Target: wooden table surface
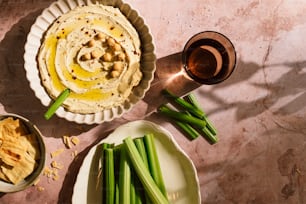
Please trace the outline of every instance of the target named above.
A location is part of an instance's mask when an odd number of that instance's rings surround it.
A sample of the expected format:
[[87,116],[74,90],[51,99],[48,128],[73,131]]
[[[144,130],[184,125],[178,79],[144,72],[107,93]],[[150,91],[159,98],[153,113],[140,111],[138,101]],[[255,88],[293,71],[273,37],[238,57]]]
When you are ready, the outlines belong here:
[[[23,56],[26,38],[31,26],[44,9],[54,1],[46,0],[0,0],[0,113],[14,113],[22,115],[34,122],[42,132],[47,149],[46,166],[50,166],[51,160],[50,153],[60,148],[65,148],[62,139],[63,135],[76,136],[80,139],[81,143],[71,149],[65,149],[65,153],[57,159],[58,163],[64,164],[64,168],[59,171],[59,179],[55,181],[42,175],[38,184],[20,192],[0,195],[0,203],[70,203],[77,174],[84,158],[91,147],[109,134],[115,128],[122,124],[139,119],[145,119],[155,123],[169,130],[177,142],[192,160],[196,168],[199,179],[202,203],[234,204],[238,203],[271,204],[301,204],[306,203],[306,90],[306,60],[306,2],[301,0],[286,1],[280,0],[265,1],[251,0],[218,1],[202,0],[174,0],[164,1],[126,0],[145,20],[154,38],[157,60],[157,68],[156,77],[148,94],[128,113],[116,120],[98,125],[82,125],[67,121],[56,116],[49,121],[42,119],[46,109],[35,96],[26,78]],[[223,33],[234,43],[238,59],[236,69],[231,77],[223,83],[209,86],[178,80],[166,84],[168,77],[164,74],[180,66],[180,54],[186,41],[194,34],[206,30],[213,30]],[[210,118],[218,129],[219,142],[214,145],[209,145],[203,137],[190,142],[171,122],[155,112],[157,104],[163,102],[157,90],[164,87],[173,87],[180,95],[193,90]],[[75,149],[79,155],[75,158],[70,155]]]

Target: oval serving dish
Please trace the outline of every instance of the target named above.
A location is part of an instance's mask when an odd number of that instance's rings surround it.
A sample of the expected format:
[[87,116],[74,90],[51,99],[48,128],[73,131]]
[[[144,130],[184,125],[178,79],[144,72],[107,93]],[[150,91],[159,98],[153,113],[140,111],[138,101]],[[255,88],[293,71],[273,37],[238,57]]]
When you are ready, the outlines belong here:
[[133,138],[142,137],[144,134],[153,133],[159,160],[163,177],[167,191],[169,202],[173,204],[201,204],[201,197],[198,177],[196,169],[192,161],[176,142],[170,132],[158,125],[149,121],[143,120],[139,120],[124,124],[116,129],[107,137],[98,144],[92,147],[86,156],[79,171],[74,188],[72,199],[72,204],[93,203],[101,203],[101,193],[102,191],[101,186],[97,186],[97,182],[99,167],[100,155],[98,155],[98,148],[100,143],[108,143],[121,144],[123,139],[130,135]]

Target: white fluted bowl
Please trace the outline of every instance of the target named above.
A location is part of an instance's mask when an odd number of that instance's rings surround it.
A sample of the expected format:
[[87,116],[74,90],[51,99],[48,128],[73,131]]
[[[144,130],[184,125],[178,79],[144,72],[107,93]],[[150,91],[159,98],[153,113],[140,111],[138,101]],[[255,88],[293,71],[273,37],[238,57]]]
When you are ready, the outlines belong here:
[[56,112],[56,115],[67,120],[82,124],[98,124],[106,121],[110,121],[121,116],[132,108],[137,102],[143,98],[150,87],[150,85],[154,77],[156,57],[154,53],[154,48],[153,39],[148,27],[145,23],[142,17],[139,16],[138,12],[131,8],[128,4],[124,3],[120,0],[115,0],[111,1],[105,0],[96,1],[92,0],[58,0],[45,9],[32,26],[27,38],[24,57],[26,74],[28,80],[31,88],[34,91],[35,95],[41,102],[45,106],[49,106],[52,100],[45,89],[42,85],[37,62],[37,56],[44,34],[50,25],[60,16],[78,6],[99,3],[105,5],[110,5],[119,8],[122,13],[123,13],[136,29],[139,35],[141,42],[141,49],[142,53],[141,60],[141,68],[143,75],[142,79],[139,85],[133,88],[132,92],[124,102],[118,106],[106,109],[100,112],[89,114],[83,114],[70,112],[61,106]]

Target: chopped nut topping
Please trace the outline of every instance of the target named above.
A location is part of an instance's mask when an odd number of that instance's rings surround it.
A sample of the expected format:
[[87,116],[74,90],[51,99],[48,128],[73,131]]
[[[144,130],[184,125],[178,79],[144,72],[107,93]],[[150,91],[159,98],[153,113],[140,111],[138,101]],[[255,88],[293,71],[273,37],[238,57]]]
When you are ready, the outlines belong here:
[[57,161],[52,161],[51,163],[51,167],[57,169],[62,169],[64,166],[63,165],[56,162]]
[[52,170],[48,167],[45,167],[43,173],[43,175],[49,177],[47,178],[51,178],[52,174]]
[[71,152],[71,155],[74,159],[76,157],[78,153],[77,150],[73,150],[75,151]]
[[57,181],[59,178],[59,176],[57,175],[53,175],[52,179],[55,181]]
[[71,138],[71,142],[75,145],[78,145],[80,141],[79,140],[78,138],[74,136],[74,137]]
[[56,169],[55,168],[52,172],[52,179],[54,180],[58,180],[59,179],[58,170]]
[[60,148],[62,149],[59,149],[53,152],[51,152],[51,158],[53,158],[61,154],[64,150],[65,149]]
[[52,168],[46,167],[44,168],[43,175],[50,179],[54,180],[58,180],[59,179],[58,170],[63,168],[63,165],[58,164],[56,161],[52,161],[50,165],[51,165]]
[[41,186],[37,187],[38,191],[40,191],[40,192],[45,190],[45,188]]
[[69,136],[63,136],[63,143],[64,143],[66,147],[70,149],[71,148],[71,144]]

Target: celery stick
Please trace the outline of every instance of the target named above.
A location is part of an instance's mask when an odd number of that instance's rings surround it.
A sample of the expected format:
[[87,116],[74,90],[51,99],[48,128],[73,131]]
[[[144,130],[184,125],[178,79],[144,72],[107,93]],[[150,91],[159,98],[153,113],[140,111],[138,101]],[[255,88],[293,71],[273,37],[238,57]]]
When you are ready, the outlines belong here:
[[195,117],[187,114],[185,113],[180,112],[173,110],[167,106],[165,105],[163,105],[159,107],[159,111],[165,115],[174,119],[178,120],[182,122],[189,123],[198,127],[202,128],[206,126],[206,122],[205,121]]
[[153,203],[163,204],[167,204],[169,203],[167,199],[156,184],[151,175],[149,171],[145,165],[131,137],[128,137],[123,140],[124,145],[125,143],[126,150],[127,152],[133,167],[146,192],[149,197]]
[[130,195],[131,177],[131,170],[129,164],[125,146],[121,146],[120,162],[120,166],[119,185],[119,199],[121,204],[130,204]]
[[131,178],[130,193],[130,202],[131,204],[135,204],[136,196],[136,191],[135,187],[136,189],[135,185],[134,180],[133,176],[134,178],[133,174],[131,174]]
[[202,130],[205,134],[208,140],[212,143],[213,143],[213,144],[218,142],[218,138],[214,135],[212,134],[210,130],[206,127],[202,128]]
[[190,103],[199,109],[201,109],[201,107],[198,101],[193,93],[189,93],[187,96],[187,100],[188,99]]
[[[213,144],[217,142],[218,141],[217,136],[213,134],[207,126],[204,127],[200,130],[205,133],[206,139],[208,139],[211,144]],[[198,133],[199,135],[201,134],[197,132],[197,130],[195,130],[197,134]],[[190,114],[189,112],[185,113],[190,115]],[[193,127],[191,126],[190,126],[191,128]],[[185,124],[188,125],[190,124]]]
[[115,175],[115,191],[116,189],[115,196],[115,204],[119,204],[120,202],[119,198],[120,200],[119,192],[120,194],[119,187],[119,183],[120,167],[120,159],[121,149],[121,145],[118,145],[113,148],[114,152],[114,159],[115,157],[114,161]]
[[106,195],[107,193],[106,188],[106,184],[104,176],[105,174],[105,163],[106,159],[105,152],[106,149],[113,146],[112,144],[107,143],[103,143],[98,147],[101,148],[100,166],[99,175],[98,173],[98,178],[101,183],[102,187],[102,201],[105,201],[102,203],[105,203]]
[[108,204],[113,204],[115,199],[115,183],[114,164],[114,158],[113,149],[109,148],[108,148],[104,150],[105,162],[104,168],[104,172],[105,188],[106,194],[105,199],[105,203]]
[[114,146],[114,144],[107,143],[103,143],[99,145],[99,148],[101,148],[101,155],[100,160],[101,168],[103,171],[104,158],[105,160],[104,154],[105,156],[104,152],[105,154],[104,150],[106,150],[108,148],[113,148]]
[[119,198],[120,200],[119,192],[119,184],[116,180],[115,188],[116,192],[115,193],[115,202],[113,203],[117,204],[121,203],[120,202]]
[[142,138],[138,138],[134,139],[134,142],[141,157],[144,163],[149,170],[149,167],[147,155],[145,147],[143,140],[143,136]]
[[163,92],[166,96],[170,97],[179,105],[183,108],[191,113],[195,116],[199,118],[202,118],[204,115],[203,111],[197,107],[193,105],[181,98],[175,95],[169,91],[165,89],[164,88]]
[[[149,203],[149,199],[150,198],[147,198],[145,192],[142,185],[137,176],[136,172],[134,170],[134,176],[135,174],[134,178],[135,192],[135,204]],[[148,199],[148,200],[147,200],[145,199]]]
[[58,108],[59,108],[69,95],[70,93],[70,89],[66,88],[68,89],[66,89],[62,92],[61,93],[51,105],[48,109],[46,113],[44,115],[45,119],[48,120],[52,117]]
[[178,126],[188,135],[191,140],[195,139],[196,138],[201,134],[190,125],[187,123],[182,122],[178,121],[175,121],[175,122],[177,125]]
[[165,196],[166,197],[167,197],[167,193],[162,175],[162,174],[155,145],[154,139],[154,135],[150,133],[151,134],[146,134],[144,137],[144,142],[146,150],[148,156],[149,168],[152,176],[159,188]]
[[[144,192],[143,187],[139,180],[135,171],[132,167],[131,169],[131,188],[130,186],[131,193],[130,197],[131,201],[131,204],[139,204],[146,203],[145,196],[145,190]],[[146,202],[149,203],[151,202]]]
[[[148,161],[147,154],[144,143],[144,138],[142,137],[138,138],[136,138],[133,140],[140,155],[147,169],[149,170],[149,166]],[[138,189],[141,199],[142,202],[145,203],[150,203],[150,199],[149,198],[141,188],[142,186],[138,178],[136,178],[137,182],[137,184],[139,187],[139,189]],[[136,201],[137,203],[137,200]]]
[[217,134],[217,130],[216,129],[213,125],[211,121],[209,120],[207,116],[204,116],[203,120],[204,119],[206,121],[208,129],[209,129],[212,134],[216,135]]
[[206,121],[208,129],[210,130],[212,134],[216,135],[217,134],[217,130],[216,129],[208,118],[206,114],[203,110],[204,109],[201,109],[200,105],[197,100],[194,94],[191,93],[187,95],[188,100],[190,101],[193,106],[197,108],[202,110],[203,114],[202,120],[203,118]]
[[145,190],[144,192],[143,187],[139,180],[135,171],[131,167],[131,188],[130,186],[131,194],[130,196],[131,202],[129,203],[134,204],[139,204],[146,203],[145,198]]

